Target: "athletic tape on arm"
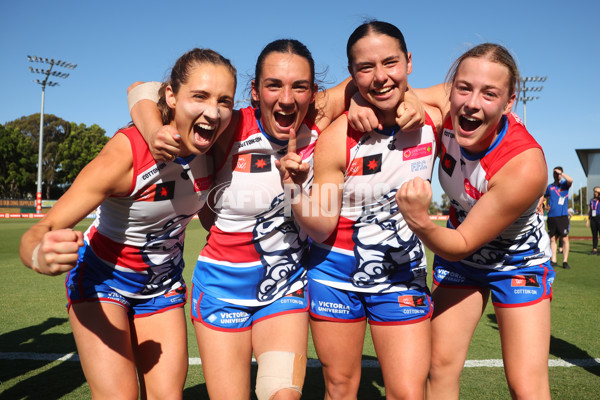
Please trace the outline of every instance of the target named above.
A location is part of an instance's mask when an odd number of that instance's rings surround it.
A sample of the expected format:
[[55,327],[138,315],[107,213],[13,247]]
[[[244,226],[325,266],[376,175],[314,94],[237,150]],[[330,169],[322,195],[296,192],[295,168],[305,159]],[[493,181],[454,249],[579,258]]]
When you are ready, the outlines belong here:
[[161,84],[160,82],[147,82],[133,88],[128,94],[127,99],[130,112],[135,104],[141,100],[150,100],[158,104],[159,96],[158,94]]

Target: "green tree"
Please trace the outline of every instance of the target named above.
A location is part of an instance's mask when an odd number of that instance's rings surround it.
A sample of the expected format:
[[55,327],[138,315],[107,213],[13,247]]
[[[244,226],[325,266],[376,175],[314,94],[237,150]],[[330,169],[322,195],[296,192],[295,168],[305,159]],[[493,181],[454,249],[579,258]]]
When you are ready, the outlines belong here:
[[450,202],[449,198],[446,193],[444,193],[441,195],[442,201],[442,203],[440,207],[443,214],[446,215],[449,213],[450,207]]
[[70,186],[83,167],[89,163],[101,150],[110,138],[105,135],[105,130],[95,124],[87,127],[83,124],[78,124],[71,122],[69,133],[65,140],[60,144],[58,149],[59,169],[56,174],[56,184],[66,189]]
[[440,208],[437,202],[436,201],[432,201],[429,206],[428,209],[428,214],[431,215],[436,215],[440,212]]
[[36,167],[36,159],[34,149],[34,145],[31,139],[25,136],[17,129],[0,125],[0,197],[7,198],[25,198],[29,194],[35,193]]
[[[70,123],[52,114],[44,114],[44,126],[42,168],[42,181],[45,186],[45,198],[49,200],[52,187],[56,186],[55,177],[60,162],[59,153],[59,144],[64,141],[69,134],[71,126]],[[39,147],[39,134],[40,114],[37,113],[9,122],[6,125],[17,129],[28,138],[33,141],[36,151]]]
[[[42,168],[43,197],[47,199],[57,198],[64,193],[72,183],[83,167],[93,159],[108,141],[109,137],[105,136],[105,130],[96,124],[89,126],[68,122],[51,114],[45,114],[44,121],[43,155]],[[37,163],[39,143],[39,131],[40,113],[22,117],[8,123],[3,128],[0,144],[1,155],[0,162],[1,174],[0,181],[2,185],[0,196],[5,197],[25,197],[29,193],[35,193],[37,185]]]

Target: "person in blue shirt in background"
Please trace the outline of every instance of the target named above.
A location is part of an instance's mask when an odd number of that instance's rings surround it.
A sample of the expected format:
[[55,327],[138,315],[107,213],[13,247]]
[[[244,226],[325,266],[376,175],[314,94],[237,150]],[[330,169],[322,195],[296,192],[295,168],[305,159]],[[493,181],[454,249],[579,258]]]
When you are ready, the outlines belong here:
[[593,248],[589,255],[598,255],[598,238],[600,230],[600,186],[596,186],[594,189],[594,196],[590,202],[588,217],[586,222],[586,226],[590,226],[592,234]]
[[558,166],[553,169],[554,182],[549,184],[544,195],[547,201],[548,214],[547,222],[549,235],[551,240],[551,248],[552,252],[551,265],[557,267],[557,241],[562,241],[563,255],[563,268],[569,269],[568,258],[570,245],[568,236],[569,230],[568,195],[574,179],[565,174],[562,167]]

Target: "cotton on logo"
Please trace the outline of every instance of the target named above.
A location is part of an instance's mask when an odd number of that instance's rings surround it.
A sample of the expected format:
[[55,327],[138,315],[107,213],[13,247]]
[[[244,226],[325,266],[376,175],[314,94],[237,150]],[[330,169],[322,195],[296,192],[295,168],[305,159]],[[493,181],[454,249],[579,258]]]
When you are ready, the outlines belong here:
[[477,200],[481,197],[481,193],[470,183],[468,179],[464,179],[464,185],[465,193],[475,200]]

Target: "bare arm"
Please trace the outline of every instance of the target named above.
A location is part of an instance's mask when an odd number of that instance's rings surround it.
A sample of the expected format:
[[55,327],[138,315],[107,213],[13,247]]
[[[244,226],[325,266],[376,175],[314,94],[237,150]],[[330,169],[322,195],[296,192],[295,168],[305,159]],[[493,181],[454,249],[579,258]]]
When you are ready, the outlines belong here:
[[148,144],[150,151],[156,160],[169,161],[173,159],[179,152],[180,148],[179,141],[179,133],[175,128],[169,125],[163,125],[160,111],[157,106],[158,96],[158,91],[161,85],[161,82],[137,82],[128,87],[128,103],[132,120]]
[[[465,258],[482,246],[495,238],[529,208],[538,202],[547,182],[547,169],[542,152],[538,149],[529,149],[510,160],[490,181],[488,192],[476,203],[460,226],[455,230],[439,226],[432,222],[426,213],[431,199],[431,187],[429,183],[418,178],[403,184],[397,195],[398,205],[409,227],[423,242],[433,252],[450,261],[457,261]],[[514,191],[515,182],[519,183],[520,190]]]
[[430,106],[438,109],[441,114],[442,120],[446,118],[450,109],[449,97],[451,88],[449,84],[443,83],[426,88],[413,88],[413,90],[416,95],[426,106]]
[[346,155],[345,151],[346,145],[347,118],[343,116],[335,121],[322,133],[317,141],[314,158],[314,179],[311,195],[300,191],[295,192],[291,201],[295,219],[303,230],[314,240],[322,242],[328,238],[335,228],[338,222],[342,201],[342,190],[344,182],[344,176]]
[[314,109],[311,111],[313,115],[309,115],[315,122],[321,131],[325,129],[329,124],[346,111],[350,103],[350,100],[357,91],[356,87],[351,78],[349,77],[334,87],[324,90],[318,92],[315,97],[315,102]]
[[562,172],[561,175],[561,177],[565,179],[568,185],[568,187],[571,187],[573,182],[573,178],[566,174],[567,173]]
[[[19,251],[22,262],[28,267],[49,275],[57,275],[73,268],[77,260],[77,252],[79,247],[83,245],[83,234],[72,230],[73,227],[95,209],[110,195],[125,195],[129,191],[132,180],[132,155],[129,141],[123,134],[117,134],[107,144],[94,160],[84,167],[69,189],[40,221],[31,227],[22,237]],[[32,259],[34,249],[39,245],[37,255],[37,269],[33,266]]]

